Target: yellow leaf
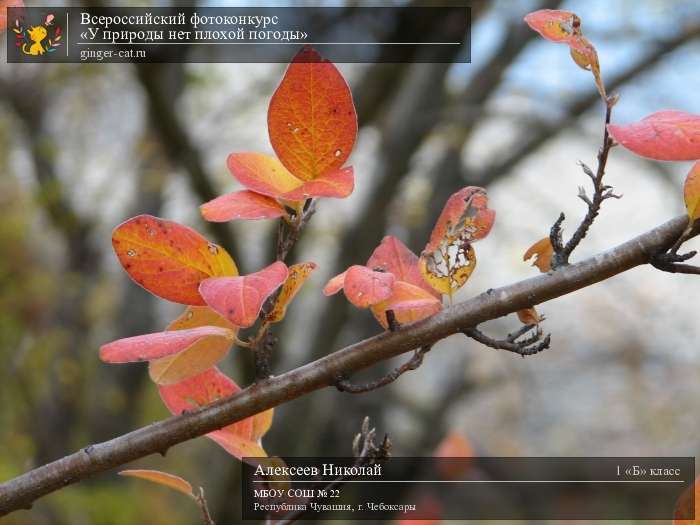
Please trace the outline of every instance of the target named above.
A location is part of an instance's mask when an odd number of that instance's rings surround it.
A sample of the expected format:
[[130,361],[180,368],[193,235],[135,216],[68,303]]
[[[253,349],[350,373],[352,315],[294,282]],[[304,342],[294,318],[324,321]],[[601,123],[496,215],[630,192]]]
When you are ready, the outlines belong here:
[[419,260],[419,268],[426,281],[436,290],[441,293],[452,297],[453,293],[464,285],[476,267],[476,258],[474,248],[468,243],[457,250],[455,254],[450,254],[440,250],[430,253],[423,253]]
[[693,166],[687,176],[684,185],[684,198],[686,207],[690,220],[694,221],[700,218],[700,161],[697,161]]
[[194,498],[192,487],[187,481],[177,476],[164,472],[153,470],[145,470],[135,469],[133,470],[126,470],[119,472],[119,475],[124,476],[133,477],[146,480],[165,486]]
[[312,262],[295,264],[289,267],[289,274],[282,287],[272,310],[267,316],[266,320],[271,323],[282,321],[286,314],[287,307],[294,298],[310,274],[316,269],[317,265]]

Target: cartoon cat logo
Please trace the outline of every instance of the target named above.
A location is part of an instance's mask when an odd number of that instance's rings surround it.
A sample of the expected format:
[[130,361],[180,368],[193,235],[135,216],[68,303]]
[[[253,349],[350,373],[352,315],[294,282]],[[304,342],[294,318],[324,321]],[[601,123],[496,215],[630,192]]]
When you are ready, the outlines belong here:
[[52,14],[47,15],[43,24],[35,26],[31,26],[25,29],[19,19],[15,21],[15,26],[13,29],[16,35],[16,45],[23,54],[29,56],[40,56],[45,54],[54,52],[61,45],[62,35],[62,31],[59,25],[54,24],[55,16]]

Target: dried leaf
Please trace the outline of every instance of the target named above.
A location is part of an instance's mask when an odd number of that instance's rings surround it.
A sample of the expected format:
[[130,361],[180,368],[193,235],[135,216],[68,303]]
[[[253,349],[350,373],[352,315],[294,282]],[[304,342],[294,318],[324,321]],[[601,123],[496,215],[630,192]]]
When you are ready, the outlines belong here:
[[426,281],[437,291],[450,297],[466,283],[476,266],[476,257],[474,249],[470,244],[457,248],[454,254],[450,253],[447,257],[443,258],[440,251],[433,254],[423,254],[419,260],[419,268]]
[[[173,385],[158,387],[161,398],[172,414],[178,415],[207,405],[215,401],[232,396],[241,390],[235,382],[214,367],[204,372]],[[238,458],[264,456],[268,455],[260,445],[260,439],[269,427],[273,411],[269,410],[210,433],[206,435],[229,453]]]
[[419,287],[440,298],[440,294],[433,289],[424,279],[418,266],[419,258],[397,238],[392,236],[386,236],[375,250],[367,262],[367,266],[374,270],[381,270],[393,274],[398,281],[403,281]]
[[211,222],[225,222],[233,220],[255,220],[281,217],[287,215],[284,207],[273,198],[248,190],[244,190],[223,195],[200,206],[200,210],[204,219]]
[[393,288],[393,292],[390,298],[378,304],[371,306],[371,310],[376,319],[385,329],[389,328],[386,316],[386,310],[392,310],[396,320],[400,325],[409,324],[424,319],[433,315],[442,309],[442,302],[433,295],[433,293],[404,281],[395,281]]
[[282,287],[272,310],[266,317],[267,322],[278,322],[285,318],[287,308],[311,273],[317,268],[316,264],[312,262],[295,264],[289,267],[289,274]]
[[336,67],[309,47],[305,47],[292,61],[270,102],[268,113],[268,126],[271,144],[280,160],[293,175],[306,181],[315,179],[330,171],[342,167],[352,150],[357,136],[357,119],[349,87]]
[[529,308],[520,310],[516,312],[519,319],[524,325],[537,325],[541,322],[541,318],[535,308],[534,306]]
[[686,178],[684,186],[684,198],[686,207],[690,220],[694,221],[700,218],[700,160],[693,165]]
[[619,144],[641,156],[657,160],[666,160],[679,161],[700,159],[700,116],[679,111],[670,110],[653,113],[636,123],[625,125],[608,124],[608,130],[611,135]]
[[179,476],[155,470],[134,469],[130,470],[124,470],[119,472],[118,475],[137,478],[150,481],[170,488],[194,498],[195,496],[191,484]]
[[105,362],[112,363],[142,362],[169,356],[185,350],[208,339],[214,344],[229,347],[233,341],[234,335],[231,330],[215,326],[203,326],[185,330],[169,331],[142,335],[118,340],[104,345],[100,349],[100,359]]
[[288,267],[283,263],[278,261],[258,272],[246,276],[214,278],[203,281],[200,286],[200,292],[209,306],[236,326],[245,328],[253,325],[258,318],[261,309],[266,299],[278,288],[283,284],[288,275]]
[[549,237],[545,237],[532,245],[525,253],[523,257],[523,261],[527,261],[534,257],[534,260],[531,266],[535,266],[543,273],[548,273],[551,269],[551,260],[553,253],[553,248]]
[[218,276],[236,276],[238,272],[234,262],[226,251],[217,245],[208,241],[193,229],[174,222],[147,215],[140,215],[125,222],[115,228],[112,237],[113,248],[120,262],[131,278],[138,284],[150,292],[164,299],[187,305],[204,305],[205,303],[198,291],[199,283],[208,278]]
[[345,273],[344,286],[344,292],[348,300],[354,305],[360,308],[367,308],[386,300],[392,295],[394,284],[396,280],[393,274],[384,272],[374,271],[364,266],[354,265],[349,268]]

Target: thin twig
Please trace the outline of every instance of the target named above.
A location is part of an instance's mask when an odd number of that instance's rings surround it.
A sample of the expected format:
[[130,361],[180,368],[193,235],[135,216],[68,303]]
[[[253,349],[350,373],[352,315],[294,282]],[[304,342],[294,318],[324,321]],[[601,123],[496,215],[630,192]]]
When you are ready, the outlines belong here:
[[410,371],[415,370],[421,366],[423,362],[425,354],[431,350],[432,345],[426,345],[414,351],[412,357],[406,362],[385,375],[373,381],[362,384],[352,384],[344,373],[337,374],[335,385],[339,391],[354,394],[364,393],[378,389],[387,385],[395,381],[403,374]]
[[[523,357],[539,353],[550,347],[551,338],[551,334],[547,334],[542,340],[542,333],[537,325],[524,325],[522,328],[503,339],[495,339],[483,333],[475,327],[463,330],[462,333],[480,343],[491,348],[513,352]],[[518,339],[533,329],[535,329],[534,333],[523,340]]]
[[592,199],[587,195],[583,187],[579,187],[579,198],[585,202],[588,209],[586,214],[570,239],[564,245],[561,225],[564,220],[564,213],[561,214],[553,226],[550,233],[550,240],[553,248],[552,263],[552,270],[567,265],[571,254],[584,238],[600,211],[602,203],[606,200],[612,198],[619,199],[622,195],[615,194],[610,186],[603,184],[603,180],[610,150],[615,144],[608,131],[608,125],[611,120],[612,110],[619,97],[613,95],[607,98],[603,138],[603,143],[598,153],[597,161],[598,161],[597,169],[595,173],[584,163],[580,163],[582,170],[592,180],[594,192]]
[[215,525],[215,523],[211,517],[205,497],[204,493],[204,489],[200,487],[199,494],[194,498],[199,506],[202,513],[203,523],[205,525]]
[[[355,437],[353,441],[353,454],[356,459],[352,466],[356,467],[367,466],[386,461],[390,456],[391,442],[386,434],[381,442],[378,446],[375,441],[376,435],[376,428],[369,428],[369,417],[365,417],[362,424],[361,431]],[[303,518],[309,511],[310,505],[307,505],[319,498],[308,499],[303,510],[294,511],[275,523],[275,525],[289,525]],[[331,482],[319,491],[328,493],[332,490],[342,485],[349,480],[352,476],[340,476]]]
[[659,252],[651,257],[649,261],[651,265],[660,270],[670,273],[676,273],[700,275],[700,266],[685,264],[680,264],[694,257],[698,252],[694,250],[681,255],[677,252],[685,242],[695,236],[700,226],[700,221],[689,221],[687,226],[675,242],[668,250]]

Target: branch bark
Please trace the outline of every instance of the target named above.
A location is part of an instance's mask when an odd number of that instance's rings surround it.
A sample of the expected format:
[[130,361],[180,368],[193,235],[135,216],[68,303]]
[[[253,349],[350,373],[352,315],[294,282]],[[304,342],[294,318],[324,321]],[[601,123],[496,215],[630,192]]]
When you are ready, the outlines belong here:
[[452,306],[425,320],[360,341],[317,360],[278,376],[254,384],[236,395],[195,411],[163,420],[103,443],[92,445],[63,458],[38,468],[0,485],[0,515],[31,506],[36,499],[93,475],[154,453],[164,453],[173,446],[333,384],[339,374],[354,372],[422,346],[433,344],[442,339],[478,324],[570,293],[647,263],[657,253],[668,250],[686,230],[688,219],[686,215],[675,218],[619,246],[578,263],[503,287],[490,290],[462,303]]

